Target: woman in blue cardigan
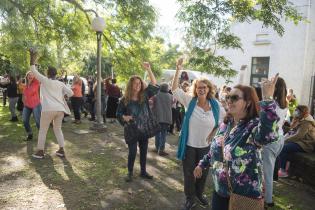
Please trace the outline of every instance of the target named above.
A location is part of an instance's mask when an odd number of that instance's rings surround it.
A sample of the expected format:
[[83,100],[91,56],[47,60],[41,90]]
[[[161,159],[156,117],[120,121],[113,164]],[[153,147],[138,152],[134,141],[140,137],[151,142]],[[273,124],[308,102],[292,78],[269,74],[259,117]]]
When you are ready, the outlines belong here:
[[220,105],[218,101],[214,99],[214,88],[211,82],[206,79],[198,79],[193,82],[192,89],[192,94],[186,93],[181,89],[180,89],[178,84],[180,71],[182,68],[183,59],[179,59],[176,66],[176,72],[173,81],[172,89],[173,95],[186,109],[185,117],[184,119],[180,136],[177,155],[178,159],[182,160],[184,176],[184,190],[186,198],[186,201],[183,209],[188,210],[192,208],[196,205],[195,200],[197,199],[202,206],[204,207],[208,206],[208,202],[206,198],[203,194],[207,173],[207,172],[197,179],[194,178],[193,172],[200,159],[209,151],[209,137],[211,133],[214,133],[220,121],[222,121],[225,114],[224,108]]

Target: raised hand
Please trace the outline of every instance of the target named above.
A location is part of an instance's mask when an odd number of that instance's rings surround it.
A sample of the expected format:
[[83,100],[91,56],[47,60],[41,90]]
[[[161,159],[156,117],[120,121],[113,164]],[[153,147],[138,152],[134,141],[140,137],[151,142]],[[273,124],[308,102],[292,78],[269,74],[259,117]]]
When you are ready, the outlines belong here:
[[261,83],[262,95],[264,99],[271,99],[273,96],[275,90],[275,86],[278,78],[279,77],[279,73],[276,74],[276,75],[269,80],[267,79],[263,79]]
[[143,67],[146,71],[151,70],[151,66],[149,62],[143,62]]
[[179,58],[176,63],[176,65],[177,69],[181,69],[183,64],[183,60],[185,60],[183,58]]
[[30,55],[30,65],[35,65],[37,60],[38,55],[36,49],[35,48],[31,48],[29,49]]

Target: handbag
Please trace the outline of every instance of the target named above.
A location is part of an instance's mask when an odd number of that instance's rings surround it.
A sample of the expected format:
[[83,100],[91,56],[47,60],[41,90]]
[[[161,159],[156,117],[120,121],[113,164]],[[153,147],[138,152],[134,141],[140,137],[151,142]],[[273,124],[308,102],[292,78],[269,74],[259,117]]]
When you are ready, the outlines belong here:
[[252,198],[234,193],[233,190],[231,183],[230,177],[228,171],[228,165],[224,158],[224,144],[229,134],[229,131],[227,131],[224,137],[224,140],[222,146],[222,151],[223,163],[225,171],[227,177],[228,187],[230,193],[229,206],[229,210],[264,210],[264,199],[260,198]]
[[264,201],[261,197],[261,199],[252,198],[245,196],[243,196],[232,192],[230,193],[229,206],[229,210],[264,210]]
[[142,110],[142,111],[138,116],[136,120],[136,123],[138,131],[140,132],[143,138],[147,139],[152,137],[156,135],[161,129],[159,122],[156,119],[147,103],[146,102]]
[[124,137],[126,144],[133,144],[137,142],[141,137],[142,134],[139,131],[135,122],[133,121],[129,121],[124,124]]

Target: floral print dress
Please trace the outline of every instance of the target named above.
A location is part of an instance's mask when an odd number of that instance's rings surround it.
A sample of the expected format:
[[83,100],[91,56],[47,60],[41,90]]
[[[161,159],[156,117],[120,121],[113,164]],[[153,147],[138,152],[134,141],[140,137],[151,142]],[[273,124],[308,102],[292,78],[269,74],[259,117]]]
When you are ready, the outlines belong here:
[[[211,164],[212,168],[212,174],[215,190],[218,194],[224,197],[229,197],[229,189],[224,165],[228,165],[228,170],[233,192],[240,195],[255,198],[262,198],[262,183],[263,179],[262,162],[262,157],[261,153],[262,149],[262,145],[264,145],[278,140],[277,127],[277,122],[279,119],[275,111],[276,109],[276,103],[273,101],[260,101],[260,117],[245,121],[244,120],[239,122],[232,128],[231,123],[225,124],[221,124],[218,131],[211,144],[209,153],[199,162],[199,166],[204,169]],[[224,160],[223,157],[222,146],[224,142]]]

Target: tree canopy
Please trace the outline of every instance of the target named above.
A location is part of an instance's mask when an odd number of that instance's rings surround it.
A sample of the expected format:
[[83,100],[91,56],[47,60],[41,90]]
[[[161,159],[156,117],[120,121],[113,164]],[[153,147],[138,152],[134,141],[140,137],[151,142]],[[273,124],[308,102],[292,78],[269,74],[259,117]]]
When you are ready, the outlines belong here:
[[[16,69],[24,73],[28,68],[28,48],[33,47],[39,48],[40,56],[39,64],[44,68],[49,65],[53,65],[70,73],[76,72],[85,74],[92,73],[95,63],[91,60],[96,51],[96,37],[90,26],[91,21],[96,14],[105,18],[106,26],[102,36],[103,40],[102,55],[114,70],[121,80],[126,80],[131,74],[143,74],[141,66],[143,61],[151,62],[155,73],[159,74],[160,69],[169,68],[174,68],[176,58],[183,54],[176,45],[172,45],[164,42],[163,38],[151,35],[157,21],[157,15],[155,10],[148,0],[40,0],[0,0],[0,50],[3,56],[10,63],[10,67],[4,65],[7,72]],[[240,39],[229,30],[232,23],[239,22],[261,21],[264,26],[272,28],[282,36],[285,31],[279,20],[283,17],[296,23],[303,19],[288,1],[284,0],[203,0],[199,1],[183,0],[177,0],[181,6],[178,17],[185,25],[186,33],[186,43],[188,47],[189,63],[193,69],[204,71],[227,78],[233,77],[237,72],[230,67],[230,61],[223,57],[216,55],[216,48],[230,48],[241,49]]]
[[90,8],[97,8],[98,15],[105,17],[106,24],[106,28],[103,34],[103,42],[102,55],[105,57],[111,57],[112,64],[117,72],[133,71],[127,75],[139,72],[141,62],[148,58],[148,47],[145,47],[145,43],[152,39],[151,32],[154,28],[156,20],[156,14],[154,9],[147,0],[140,1],[136,0],[125,1],[123,0],[93,0],[89,1],[69,0],[4,0],[0,2],[1,27],[0,46],[1,51],[14,63],[23,71],[28,67],[28,48],[34,46],[38,48],[41,56],[39,62],[44,67],[48,65],[53,65],[63,69],[79,72],[84,65],[83,60],[88,58],[91,54],[95,53],[96,47],[96,37],[90,26],[90,22],[95,16],[96,11]]

